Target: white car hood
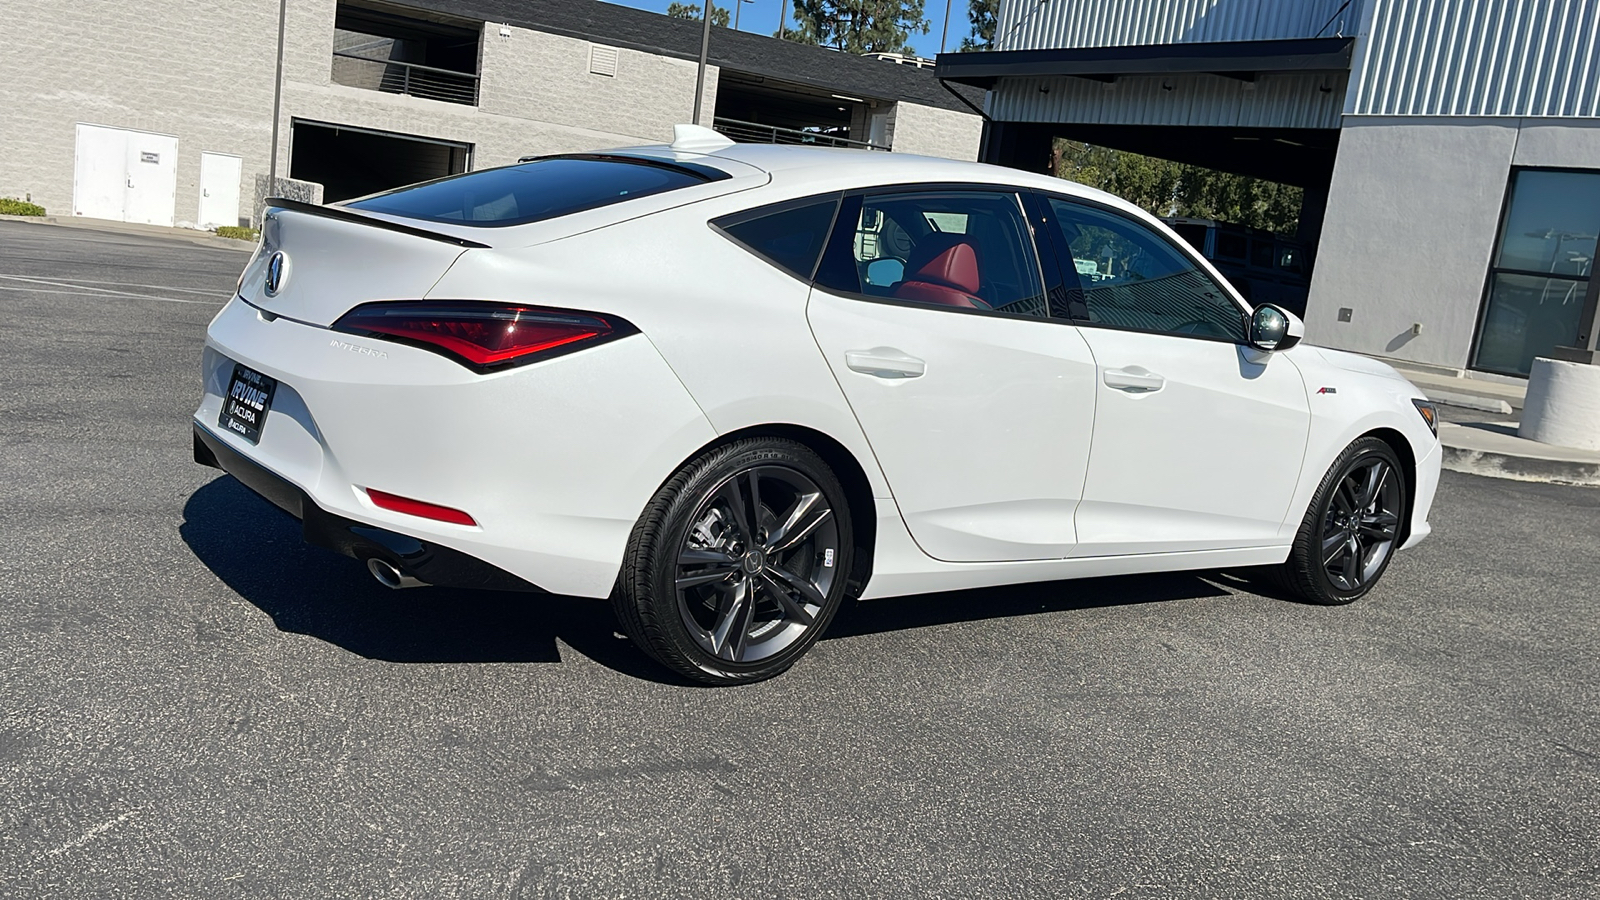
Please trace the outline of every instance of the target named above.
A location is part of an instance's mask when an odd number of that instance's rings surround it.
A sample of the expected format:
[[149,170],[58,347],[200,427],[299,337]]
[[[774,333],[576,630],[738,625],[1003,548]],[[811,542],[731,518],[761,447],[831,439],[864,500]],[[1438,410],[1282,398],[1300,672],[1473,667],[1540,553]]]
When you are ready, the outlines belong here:
[[1409,380],[1390,365],[1368,357],[1349,352],[1320,347],[1307,347],[1312,350],[1328,365],[1345,371],[1387,378],[1410,384]]

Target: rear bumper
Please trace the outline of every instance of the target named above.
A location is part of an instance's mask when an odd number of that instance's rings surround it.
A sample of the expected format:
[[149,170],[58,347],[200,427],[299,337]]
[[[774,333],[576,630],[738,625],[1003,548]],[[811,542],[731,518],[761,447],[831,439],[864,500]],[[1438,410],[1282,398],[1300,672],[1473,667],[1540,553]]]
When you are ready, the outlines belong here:
[[513,574],[470,555],[432,542],[352,520],[321,509],[306,493],[287,480],[238,453],[197,423],[193,424],[195,462],[224,471],[257,494],[301,521],[304,542],[360,560],[384,559],[404,573],[432,586],[530,592],[544,592],[541,588]]

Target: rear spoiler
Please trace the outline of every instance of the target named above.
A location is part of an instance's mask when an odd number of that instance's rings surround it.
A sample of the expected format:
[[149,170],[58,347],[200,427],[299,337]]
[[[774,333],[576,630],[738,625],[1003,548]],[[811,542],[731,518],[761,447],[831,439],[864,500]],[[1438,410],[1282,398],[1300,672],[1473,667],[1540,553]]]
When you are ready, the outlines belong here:
[[264,203],[269,208],[280,208],[338,220],[351,222],[469,248],[489,249],[490,245],[438,232],[357,213],[341,207],[324,206],[281,197],[265,199]]

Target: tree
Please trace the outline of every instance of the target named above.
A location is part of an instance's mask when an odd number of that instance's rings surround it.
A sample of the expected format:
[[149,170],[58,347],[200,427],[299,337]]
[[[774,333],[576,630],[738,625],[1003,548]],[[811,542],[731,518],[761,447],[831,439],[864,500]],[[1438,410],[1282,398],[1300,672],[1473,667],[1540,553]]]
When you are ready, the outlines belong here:
[[[702,19],[701,6],[697,4],[683,4],[675,0],[669,4],[666,14],[671,17],[698,21]],[[730,11],[726,8],[713,5],[711,11],[711,20],[713,25],[724,28],[730,27]]]
[[799,27],[785,32],[785,37],[795,42],[829,47],[853,54],[880,52],[916,53],[907,40],[911,33],[928,34],[931,23],[923,16],[925,0],[794,0],[795,17]]
[[1175,216],[1213,219],[1292,235],[1296,230],[1304,196],[1301,188],[1078,142],[1057,139],[1054,149],[1056,175],[1119,195],[1158,216]]
[[961,52],[980,51],[992,49],[998,20],[999,0],[968,0],[968,17],[971,24],[971,34],[963,39],[958,47]]

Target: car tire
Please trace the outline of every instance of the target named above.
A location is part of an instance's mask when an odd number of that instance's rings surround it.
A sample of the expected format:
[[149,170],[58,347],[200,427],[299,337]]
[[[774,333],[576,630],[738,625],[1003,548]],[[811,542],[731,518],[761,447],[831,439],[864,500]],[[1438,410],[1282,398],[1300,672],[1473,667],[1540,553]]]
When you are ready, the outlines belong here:
[[1371,436],[1355,440],[1334,461],[1314,494],[1285,563],[1270,572],[1279,586],[1301,600],[1322,605],[1345,605],[1365,596],[1377,583],[1396,551],[1408,501],[1407,484],[1398,456],[1386,442]]
[[825,631],[845,598],[853,548],[850,515],[843,486],[820,457],[801,443],[781,438],[750,438],[713,449],[684,465],[655,495],[631,533],[612,603],[625,634],[647,654],[680,675],[708,684],[740,684],[767,679],[788,670]]

